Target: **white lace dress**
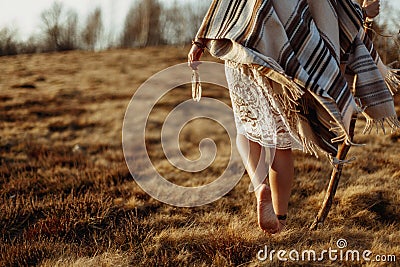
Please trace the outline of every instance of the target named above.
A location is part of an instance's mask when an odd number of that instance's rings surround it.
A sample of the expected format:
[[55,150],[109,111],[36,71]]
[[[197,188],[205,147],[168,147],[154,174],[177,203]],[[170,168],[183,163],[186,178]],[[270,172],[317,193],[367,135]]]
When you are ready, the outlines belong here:
[[302,143],[298,135],[290,130],[289,121],[286,117],[280,103],[275,97],[278,97],[276,87],[280,86],[259,74],[258,71],[245,65],[240,65],[226,60],[225,65],[225,71],[231,98],[234,117],[238,134],[245,135],[248,139],[268,148],[285,149],[294,149],[303,150]]

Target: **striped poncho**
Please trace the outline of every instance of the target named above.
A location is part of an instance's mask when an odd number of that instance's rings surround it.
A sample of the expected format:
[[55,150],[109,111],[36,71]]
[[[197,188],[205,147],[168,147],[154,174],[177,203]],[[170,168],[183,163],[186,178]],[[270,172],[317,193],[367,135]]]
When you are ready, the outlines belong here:
[[367,131],[375,124],[383,125],[385,121],[393,128],[400,127],[395,111],[392,95],[399,85],[399,80],[381,61],[371,42],[363,30],[362,10],[350,0],[248,0],[214,0],[211,5],[197,34],[197,38],[208,40],[207,47],[212,55],[221,59],[235,62],[256,69],[265,77],[281,84],[284,92],[281,101],[291,125],[292,131],[298,133],[303,143],[304,151],[316,154],[316,148],[336,156],[339,141],[351,141],[350,133],[350,121],[354,112],[362,112],[367,120]]

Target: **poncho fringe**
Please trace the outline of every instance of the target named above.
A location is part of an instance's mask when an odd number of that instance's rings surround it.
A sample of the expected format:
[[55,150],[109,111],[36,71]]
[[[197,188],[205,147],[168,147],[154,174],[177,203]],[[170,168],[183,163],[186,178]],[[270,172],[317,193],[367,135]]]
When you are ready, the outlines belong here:
[[[393,129],[399,129],[400,125],[395,112],[392,94],[398,91],[400,78],[398,71],[390,69],[383,65],[371,41],[364,32],[361,8],[349,0],[300,0],[296,1],[288,0],[213,0],[196,37],[207,40],[207,47],[212,55],[221,59],[244,65],[255,70],[263,77],[274,81],[282,85],[283,92],[277,93],[277,98],[291,122],[292,130],[297,133],[303,145],[303,151],[316,155],[319,150],[330,156],[337,154],[338,142],[351,142],[349,125],[354,113],[362,111],[368,121],[364,133],[370,132],[374,126],[384,129],[384,121]],[[342,73],[341,64],[346,64],[346,72]]]
[[393,95],[398,92],[400,85],[400,70],[398,69],[388,69],[387,73],[385,77],[385,82]]

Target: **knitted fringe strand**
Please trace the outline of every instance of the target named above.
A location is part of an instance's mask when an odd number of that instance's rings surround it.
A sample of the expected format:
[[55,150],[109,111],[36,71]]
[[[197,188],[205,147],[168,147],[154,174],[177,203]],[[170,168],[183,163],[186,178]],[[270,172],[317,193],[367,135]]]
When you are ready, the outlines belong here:
[[393,95],[399,91],[400,85],[400,69],[389,69],[387,73],[385,78],[385,82],[389,89],[392,94]]
[[381,119],[375,120],[368,117],[367,118],[367,123],[365,128],[364,129],[363,134],[370,134],[375,126],[377,134],[379,131],[379,129],[382,129],[383,133],[386,133],[385,125],[385,121],[388,124],[392,131],[395,130],[400,129],[400,123],[397,117],[395,116],[391,116],[393,117],[389,117]]

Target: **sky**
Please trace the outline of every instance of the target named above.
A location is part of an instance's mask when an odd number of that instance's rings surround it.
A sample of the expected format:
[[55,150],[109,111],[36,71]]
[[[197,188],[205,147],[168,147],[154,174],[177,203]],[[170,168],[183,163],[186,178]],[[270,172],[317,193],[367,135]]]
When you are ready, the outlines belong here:
[[[8,27],[12,29],[17,29],[18,37],[23,40],[32,35],[35,35],[41,32],[42,26],[40,16],[43,11],[51,7],[55,0],[0,0],[0,29],[4,27]],[[101,7],[103,14],[103,21],[105,28],[114,28],[121,24],[129,7],[131,6],[132,0],[64,0],[60,2],[64,5],[65,10],[72,9],[77,12],[81,23],[85,21],[88,14],[97,7]]]
[[[18,39],[25,40],[32,35],[36,35],[41,32],[41,24],[40,15],[42,11],[49,8],[55,0],[0,0],[0,29],[6,27],[17,30]],[[101,7],[103,14],[103,22],[106,32],[113,28],[115,32],[119,32],[129,8],[136,0],[60,0],[66,10],[73,8],[78,14],[80,22],[83,23],[86,19],[87,15],[97,7]],[[400,9],[400,0],[381,0],[381,2],[389,2],[392,6]],[[197,0],[159,0],[164,3],[169,3],[175,1],[182,2],[199,1]]]

